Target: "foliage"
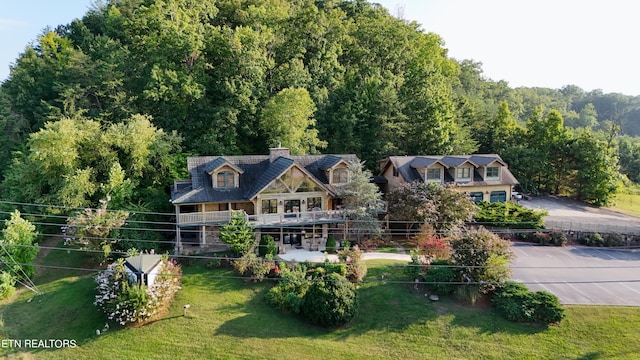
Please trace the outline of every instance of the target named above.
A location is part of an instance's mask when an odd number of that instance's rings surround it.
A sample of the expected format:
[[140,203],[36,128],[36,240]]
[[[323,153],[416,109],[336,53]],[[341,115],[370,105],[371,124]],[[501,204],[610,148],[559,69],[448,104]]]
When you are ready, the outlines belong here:
[[345,246],[342,250],[338,251],[338,258],[346,264],[346,277],[349,281],[356,282],[362,282],[367,273],[367,268],[366,264],[363,259],[363,252],[359,248],[357,244],[351,248]]
[[[0,255],[0,260],[6,269],[15,276],[15,279],[23,279],[32,277],[35,273],[35,269],[31,264],[35,259],[39,251],[39,248],[35,241],[38,235],[36,228],[31,222],[21,218],[20,212],[16,210],[11,214],[10,219],[6,221],[5,227],[2,231],[2,235],[0,239],[0,246],[4,249]],[[4,283],[9,284],[6,280]]]
[[568,239],[566,233],[562,231],[558,231],[554,230],[549,233],[551,240],[552,244],[556,246],[565,246],[567,243]]
[[241,256],[242,256],[248,253],[255,241],[255,234],[253,231],[253,227],[246,219],[242,211],[233,211],[230,221],[226,224],[220,227],[219,233],[219,237],[221,241],[229,245],[232,251]]
[[16,289],[15,286],[15,280],[13,276],[9,273],[3,270],[0,274],[0,300],[6,299],[14,295]]
[[271,271],[275,269],[276,265],[272,260],[258,257],[255,253],[255,250],[252,246],[248,251],[239,258],[234,261],[233,265],[237,272],[243,276],[247,276],[254,280],[261,280],[268,275]]
[[349,164],[349,182],[338,187],[338,196],[344,199],[346,215],[348,222],[348,228],[350,233],[355,235],[356,242],[360,242],[365,237],[374,238],[378,237],[382,234],[380,221],[378,221],[378,213],[383,207],[382,196],[377,186],[369,181],[372,176],[371,172],[364,168],[364,163],[357,161]]
[[412,238],[417,243],[417,249],[421,255],[425,257],[427,263],[434,259],[442,259],[446,260],[450,257],[451,248],[447,240],[432,233],[432,227],[428,224],[423,224],[420,228],[420,232]]
[[622,236],[618,234],[607,234],[603,237],[600,233],[594,233],[584,236],[578,240],[580,244],[593,247],[615,247],[626,246],[627,244],[626,240]]
[[548,213],[542,210],[529,209],[513,201],[505,202],[481,202],[477,204],[479,208],[478,212],[474,215],[474,222],[484,226],[491,226],[503,228],[524,229],[540,229],[544,228],[544,218]]
[[158,274],[153,285],[149,287],[143,284],[133,282],[125,270],[125,260],[121,258],[112,264],[105,270],[100,272],[95,278],[98,284],[94,304],[106,315],[108,319],[121,325],[142,324],[150,320],[167,309],[172,301],[175,293],[180,289],[181,268],[173,261],[163,257]]
[[118,234],[118,229],[124,225],[129,216],[129,213],[121,210],[107,210],[110,198],[106,200],[100,200],[101,207],[97,209],[87,208],[71,217],[67,218],[67,225],[62,231],[65,237],[65,244],[79,247],[83,249],[102,251],[102,254],[94,253],[94,255],[104,261],[110,254],[112,250],[112,246],[119,241]]
[[292,154],[312,154],[317,153],[318,149],[327,147],[326,141],[321,141],[318,137],[318,130],[314,128],[316,121],[313,117],[316,108],[307,90],[303,88],[295,88],[291,87],[282,90],[272,98],[266,102],[262,113],[261,124],[263,130],[267,135],[269,145],[274,146],[278,143],[285,147],[290,149]]
[[443,187],[439,184],[431,183],[415,182],[403,185],[389,192],[387,200],[389,204],[388,211],[391,220],[406,222],[409,229],[414,223],[429,223],[436,232],[453,231],[472,219],[477,208],[468,196],[453,185]]
[[336,248],[337,244],[335,236],[333,234],[329,234],[327,237],[326,244],[326,252],[332,254],[336,252]]
[[452,264],[448,260],[442,259],[435,259],[430,263],[428,268],[422,277],[428,288],[437,293],[443,295],[454,293],[455,285],[451,283],[459,282],[458,273],[452,268]]
[[299,314],[303,296],[311,284],[307,275],[307,266],[300,264],[296,264],[293,266],[289,266],[285,263],[279,263],[279,275],[280,279],[277,284],[269,290],[266,296],[267,302],[272,305],[283,310],[288,311],[294,314]]
[[546,245],[550,243],[551,239],[550,233],[538,231],[531,235],[531,237],[535,243],[539,244],[540,245]]
[[511,321],[520,322],[541,322],[547,324],[552,324],[559,323],[565,316],[564,310],[556,296],[545,291],[530,292],[523,284],[512,282],[508,282],[497,288],[494,293],[492,301],[497,311],[506,318]]
[[[81,117],[64,117],[56,121],[47,122],[42,129],[31,134],[24,152],[17,153],[12,164],[6,171],[2,187],[5,197],[27,203],[56,204],[73,207],[82,207],[112,195],[114,206],[120,207],[133,203],[147,203],[146,188],[169,185],[173,154],[179,147],[180,137],[176,134],[168,134],[155,127],[148,116],[134,115],[121,122],[102,126],[100,122]],[[165,203],[168,195],[163,194]]]
[[420,254],[418,250],[410,250],[410,254],[411,260],[408,265],[404,269],[404,273],[409,279],[413,281],[413,280],[421,278],[422,276],[428,268],[428,264],[426,258]]
[[277,248],[273,236],[269,235],[263,235],[260,239],[258,251],[259,256],[263,258],[267,256],[274,257],[277,253]]
[[487,292],[508,279],[510,274],[510,270],[508,264],[512,256],[509,242],[483,228],[473,230],[469,230],[463,233],[451,237],[450,243],[452,248],[451,261],[459,270],[460,280],[471,285],[479,285],[482,292]]
[[334,273],[330,273],[323,277],[314,281],[303,296],[300,311],[303,317],[315,325],[326,327],[337,327],[346,324],[356,316],[358,307],[357,296],[354,285],[338,274]]

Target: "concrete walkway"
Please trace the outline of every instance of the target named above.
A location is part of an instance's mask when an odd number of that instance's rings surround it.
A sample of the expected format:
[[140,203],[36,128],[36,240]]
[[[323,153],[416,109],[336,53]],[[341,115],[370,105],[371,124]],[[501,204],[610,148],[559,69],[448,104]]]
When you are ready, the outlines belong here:
[[[334,254],[329,254],[325,255],[323,252],[317,251],[313,251],[293,249],[294,250],[288,250],[287,253],[282,254],[278,254],[278,258],[285,261],[293,261],[302,262],[306,261],[313,262],[324,262],[326,258],[331,262],[338,262],[338,256]],[[380,259],[385,259],[407,261],[407,262],[411,261],[410,255],[406,254],[387,253],[375,252],[367,252],[363,254],[363,260]]]

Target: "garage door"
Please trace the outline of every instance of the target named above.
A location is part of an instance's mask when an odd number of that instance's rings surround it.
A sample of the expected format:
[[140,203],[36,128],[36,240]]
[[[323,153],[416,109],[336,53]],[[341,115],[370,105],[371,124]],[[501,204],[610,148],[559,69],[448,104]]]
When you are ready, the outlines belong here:
[[490,202],[505,202],[506,200],[506,191],[492,191],[490,194]]

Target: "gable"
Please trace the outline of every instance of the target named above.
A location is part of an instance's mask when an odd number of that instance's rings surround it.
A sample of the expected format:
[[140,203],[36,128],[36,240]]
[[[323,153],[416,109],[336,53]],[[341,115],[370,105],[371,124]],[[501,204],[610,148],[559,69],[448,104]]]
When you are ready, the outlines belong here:
[[277,177],[255,194],[293,193],[300,192],[310,192],[327,191],[325,187],[303,168],[293,164],[284,171]]

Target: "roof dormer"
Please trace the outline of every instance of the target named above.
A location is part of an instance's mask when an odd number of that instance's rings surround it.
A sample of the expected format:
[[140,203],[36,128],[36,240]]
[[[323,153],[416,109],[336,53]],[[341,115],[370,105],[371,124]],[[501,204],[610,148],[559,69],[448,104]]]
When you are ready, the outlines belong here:
[[220,157],[213,162],[207,171],[211,177],[212,183],[212,187],[216,189],[230,189],[239,187],[239,177],[243,172],[243,170],[226,161],[224,158]]

